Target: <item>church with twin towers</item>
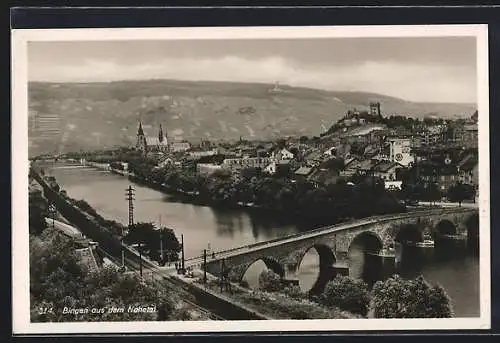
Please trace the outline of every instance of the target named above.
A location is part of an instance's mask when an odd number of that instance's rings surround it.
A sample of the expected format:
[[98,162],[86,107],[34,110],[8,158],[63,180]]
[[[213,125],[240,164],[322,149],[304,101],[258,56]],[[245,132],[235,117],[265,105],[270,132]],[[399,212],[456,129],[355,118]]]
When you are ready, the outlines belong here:
[[135,148],[145,154],[148,152],[170,152],[170,145],[168,135],[166,129],[164,133],[161,123],[159,126],[158,134],[148,138],[144,132],[142,125],[142,122],[139,122],[139,127],[138,127],[136,144]]

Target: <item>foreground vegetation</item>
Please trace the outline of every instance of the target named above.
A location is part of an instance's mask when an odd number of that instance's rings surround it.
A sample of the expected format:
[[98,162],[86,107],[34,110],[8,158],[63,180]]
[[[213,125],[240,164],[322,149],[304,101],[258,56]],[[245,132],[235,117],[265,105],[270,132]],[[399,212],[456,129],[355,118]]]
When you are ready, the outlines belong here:
[[[412,280],[406,280],[396,275],[383,281],[378,281],[371,290],[365,282],[345,276],[338,276],[329,282],[322,293],[318,295],[312,295],[302,291],[298,285],[285,286],[279,276],[271,270],[267,270],[260,273],[258,290],[250,290],[246,282],[242,281],[240,287],[233,286],[229,294],[234,299],[262,313],[275,318],[286,319],[363,318],[371,317],[380,318],[449,318],[454,316],[451,300],[440,285],[431,285],[420,276]],[[217,281],[210,281],[207,286],[214,291],[220,291],[220,287]]]
[[[107,321],[126,321],[175,320],[180,312],[175,307],[178,299],[159,284],[151,281],[143,282],[136,274],[119,272],[117,267],[107,266],[97,271],[90,270],[78,260],[74,252],[74,247],[70,241],[58,233],[48,228],[41,237],[30,237],[30,276],[31,318],[33,322]],[[149,312],[133,312],[138,308],[149,307]],[[123,313],[112,312],[111,309],[124,309]],[[71,309],[78,310],[71,314]]]

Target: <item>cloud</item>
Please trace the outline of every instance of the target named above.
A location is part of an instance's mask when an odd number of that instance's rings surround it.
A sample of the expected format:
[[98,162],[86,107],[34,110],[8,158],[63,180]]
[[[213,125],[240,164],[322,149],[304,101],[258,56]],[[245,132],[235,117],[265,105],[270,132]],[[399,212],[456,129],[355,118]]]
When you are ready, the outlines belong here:
[[270,57],[262,59],[247,59],[235,56],[226,56],[221,58],[212,59],[182,58],[164,58],[153,62],[125,65],[121,65],[111,61],[98,59],[85,59],[80,65],[61,65],[39,66],[34,63],[30,68],[30,80],[37,81],[68,82],[90,82],[163,78],[185,80],[199,80],[257,82],[271,82],[278,81],[283,84],[333,90],[354,91],[364,91],[384,94],[415,101],[450,102],[476,102],[476,69],[462,66],[414,64],[390,61],[384,62],[368,61],[362,64],[346,66],[341,65],[318,66],[292,63],[281,57]]

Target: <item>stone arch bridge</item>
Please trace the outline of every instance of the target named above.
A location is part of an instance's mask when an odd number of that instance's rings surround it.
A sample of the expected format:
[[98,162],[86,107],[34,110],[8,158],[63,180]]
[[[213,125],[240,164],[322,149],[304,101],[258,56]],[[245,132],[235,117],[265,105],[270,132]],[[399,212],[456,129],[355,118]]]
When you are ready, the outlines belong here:
[[[479,217],[477,208],[453,207],[455,208],[440,208],[367,218],[305,232],[269,241],[236,248],[215,253],[215,258],[209,256],[207,262],[207,272],[214,275],[219,276],[222,270],[226,270],[230,279],[238,283],[243,277],[246,271],[254,262],[261,260],[271,269],[285,279],[293,279],[305,254],[311,249],[315,249],[319,256],[319,276],[315,286],[321,288],[337,273],[349,274],[349,268],[348,251],[355,240],[359,242],[365,251],[376,253],[389,249],[394,246],[395,242],[422,241],[425,233],[438,237],[454,235],[478,237],[479,233]],[[203,260],[198,257],[186,260],[186,266],[195,266],[202,267]]]

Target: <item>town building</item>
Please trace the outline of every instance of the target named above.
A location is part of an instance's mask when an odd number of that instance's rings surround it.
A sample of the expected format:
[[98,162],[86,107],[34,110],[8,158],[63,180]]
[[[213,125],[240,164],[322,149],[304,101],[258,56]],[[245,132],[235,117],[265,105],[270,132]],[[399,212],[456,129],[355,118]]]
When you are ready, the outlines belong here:
[[316,185],[320,185],[327,186],[336,183],[340,177],[340,172],[338,169],[324,168],[314,168],[308,177],[308,180],[312,182]]
[[471,185],[478,186],[478,160],[477,155],[473,154],[467,154],[457,165],[458,173],[458,177],[460,182]]
[[400,176],[399,172],[405,167],[397,162],[385,161],[381,161],[373,167],[373,176],[383,179],[385,181],[399,181]]
[[389,161],[396,162],[406,167],[413,165],[415,160],[411,150],[412,142],[411,138],[391,138],[388,140],[390,145],[389,157]]
[[478,178],[478,165],[477,154],[469,152],[461,153],[454,152],[450,153],[444,154],[440,156],[431,156],[428,160],[417,163],[415,168],[417,179],[418,179],[426,183],[436,183],[442,192],[446,192],[450,186],[454,185],[459,182],[477,186]]
[[265,167],[263,171],[268,174],[271,175],[272,175],[276,174],[277,170],[277,163],[274,161],[273,161]]
[[302,167],[301,167],[294,172],[294,175],[295,179],[299,180],[303,180],[307,179],[310,174],[314,171],[314,168],[312,167],[308,167],[304,166]]
[[233,171],[235,171],[247,168],[261,168],[263,169],[271,163],[272,159],[268,157],[243,157],[239,158],[225,158],[222,164],[222,168]]
[[380,163],[380,161],[373,159],[367,159],[361,160],[355,159],[357,160],[351,161],[346,165],[345,166],[343,172],[341,173],[343,176],[347,176],[356,174],[365,175],[372,171],[372,168],[379,163]]
[[337,146],[336,148],[335,146],[330,148],[325,151],[324,152],[325,155],[330,156],[336,156],[337,150]]
[[464,147],[478,147],[478,127],[477,123],[471,123],[467,124],[461,123],[451,123],[448,128],[446,138],[449,143]]
[[219,153],[217,148],[211,148],[213,149],[206,150],[198,149],[189,151],[189,156],[196,158],[198,158],[210,156],[214,156],[218,154]]
[[370,114],[373,116],[381,116],[381,107],[380,102],[371,102],[370,105]]
[[283,148],[271,154],[271,158],[272,158],[278,161],[285,160],[289,160],[294,158],[294,154],[285,148]]
[[217,171],[222,170],[222,166],[217,164],[211,163],[197,163],[196,167],[197,171],[198,174],[207,176],[212,174],[216,172]]
[[170,150],[173,152],[183,152],[187,151],[191,148],[191,144],[187,141],[183,140],[179,141],[175,141],[171,143]]
[[142,122],[139,122],[139,125],[136,140],[136,144],[135,146],[136,150],[140,151],[144,154],[151,152],[160,152],[164,153],[169,151],[169,142],[168,137],[165,131],[164,135],[161,123],[159,130],[158,135],[153,137],[147,137],[144,131],[142,126]]
[[135,146],[136,150],[140,151],[144,154],[148,153],[147,152],[147,142],[145,134],[142,127],[142,123],[140,121],[139,124],[136,140],[136,144]]

